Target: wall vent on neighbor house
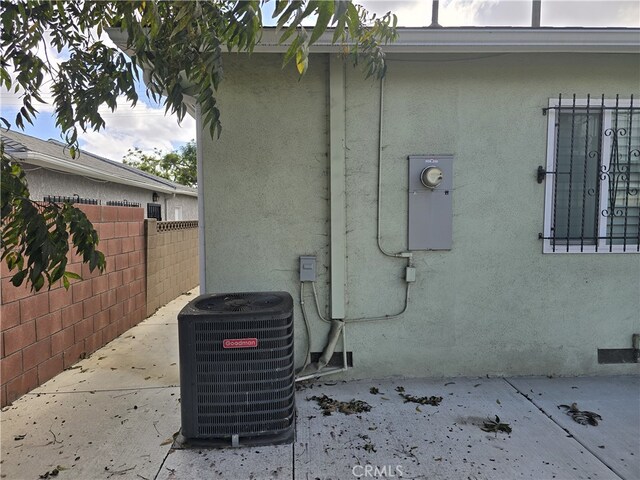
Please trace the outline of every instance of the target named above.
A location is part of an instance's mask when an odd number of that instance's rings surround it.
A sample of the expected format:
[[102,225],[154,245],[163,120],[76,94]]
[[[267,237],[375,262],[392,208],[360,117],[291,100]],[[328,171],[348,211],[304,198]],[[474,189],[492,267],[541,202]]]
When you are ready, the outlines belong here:
[[231,446],[288,443],[293,440],[295,402],[293,331],[293,299],[287,292],[250,292],[199,296],[185,306],[178,316],[179,336],[181,392],[182,433],[186,443],[193,442]]

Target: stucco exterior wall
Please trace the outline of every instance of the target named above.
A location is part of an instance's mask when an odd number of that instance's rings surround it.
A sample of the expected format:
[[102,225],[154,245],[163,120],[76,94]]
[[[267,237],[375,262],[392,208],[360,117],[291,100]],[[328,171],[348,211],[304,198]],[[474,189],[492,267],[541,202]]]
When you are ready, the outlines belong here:
[[[102,204],[106,206],[106,201],[127,201],[140,204],[147,216],[147,203],[151,203],[153,191],[126,185],[109,182],[92,180],[78,175],[66,174],[24,163],[24,168],[27,173],[27,177],[31,198],[42,200],[44,196],[50,195],[71,196],[76,194],[83,198],[87,198],[101,200]],[[175,207],[179,205],[182,209],[182,220],[197,220],[198,216],[197,198],[183,195],[172,195],[160,193],[158,203],[162,204],[162,214],[163,220],[175,220]]]
[[[354,368],[346,376],[361,377],[396,375],[607,374],[637,371],[637,365],[598,365],[597,348],[630,348],[632,334],[640,331],[640,254],[541,254],[545,186],[536,183],[535,169],[546,162],[547,120],[540,110],[556,95],[638,95],[640,57],[629,55],[576,54],[410,55],[391,59],[385,85],[382,187],[382,242],[387,250],[400,251],[407,248],[407,156],[411,154],[454,154],[453,245],[451,251],[413,253],[417,274],[407,311],[400,319],[348,325],[348,350],[353,352]],[[216,141],[203,134],[204,206],[207,292],[285,290],[299,296],[298,255],[318,255],[318,290],[323,308],[328,305],[329,235],[328,200],[328,62],[325,56],[312,57],[310,71],[300,82],[292,69],[282,70],[279,55],[255,55],[250,59],[233,55],[225,59],[226,78],[220,96],[225,133]],[[360,70],[346,69],[346,112],[347,318],[395,313],[403,307],[405,262],[383,256],[376,246],[376,216],[379,83],[364,79]],[[328,327],[318,319],[309,294],[305,300],[312,327],[312,351],[322,350]],[[296,312],[298,364],[302,361],[306,338],[299,307]]]

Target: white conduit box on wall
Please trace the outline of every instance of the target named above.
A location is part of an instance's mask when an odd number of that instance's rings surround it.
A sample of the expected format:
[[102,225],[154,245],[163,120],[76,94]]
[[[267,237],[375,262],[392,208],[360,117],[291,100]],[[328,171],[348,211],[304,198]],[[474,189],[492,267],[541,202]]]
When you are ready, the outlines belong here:
[[408,206],[408,250],[450,250],[452,243],[452,229],[453,155],[410,155],[409,159]]

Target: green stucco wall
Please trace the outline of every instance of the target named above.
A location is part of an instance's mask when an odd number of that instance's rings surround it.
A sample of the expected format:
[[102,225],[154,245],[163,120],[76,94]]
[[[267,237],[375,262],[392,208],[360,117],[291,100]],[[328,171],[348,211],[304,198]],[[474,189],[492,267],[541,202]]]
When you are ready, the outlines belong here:
[[[630,348],[632,333],[640,333],[640,254],[543,254],[538,234],[543,229],[544,185],[536,184],[535,169],[546,162],[547,120],[541,110],[552,96],[638,94],[640,77],[639,56],[587,54],[421,55],[391,58],[385,85],[382,191],[382,244],[390,251],[406,250],[407,210],[407,154],[454,154],[453,245],[451,251],[413,253],[417,274],[407,313],[399,319],[348,325],[348,350],[353,352],[354,368],[345,376],[364,377],[396,375],[419,376],[506,374],[600,374],[638,371],[637,365],[598,365],[597,348]],[[298,255],[317,255],[319,268],[318,288],[323,308],[329,304],[329,73],[327,56],[312,56],[310,72],[300,81],[292,68],[281,69],[280,55],[257,54],[251,57],[232,55],[225,57],[226,77],[219,96],[223,122],[223,135],[214,141],[202,134],[203,148],[206,291],[286,290],[298,299]],[[401,310],[404,297],[404,262],[381,255],[376,244],[376,216],[379,83],[364,79],[359,69],[346,68],[346,124],[347,318],[382,315]],[[313,333],[312,351],[322,350],[328,327],[317,318],[311,295],[305,298]],[[297,352],[301,364],[306,339],[300,309],[296,306]]]

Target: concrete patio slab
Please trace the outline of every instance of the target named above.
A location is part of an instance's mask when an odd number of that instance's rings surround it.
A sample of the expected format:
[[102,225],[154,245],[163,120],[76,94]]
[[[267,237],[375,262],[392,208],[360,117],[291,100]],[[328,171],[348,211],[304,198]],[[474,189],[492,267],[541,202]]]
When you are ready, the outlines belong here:
[[[591,377],[563,378],[529,377],[509,379],[509,382],[527,396],[559,425],[565,429],[592,454],[597,457],[621,477],[627,479],[640,479],[640,376],[618,376],[616,377]],[[569,404],[577,402],[579,410],[589,410],[601,415],[602,419],[596,427],[577,423],[561,409],[557,409],[559,404]]]
[[259,480],[293,479],[293,450],[291,445],[281,445],[253,448],[172,450],[158,473],[156,480],[210,479]]
[[130,388],[147,388],[175,386],[179,384],[177,314],[189,299],[194,297],[198,289],[194,289],[190,295],[184,295],[164,306],[153,315],[114,340],[87,359],[80,361],[70,369],[31,392],[34,393],[109,391]]
[[2,478],[14,480],[35,479],[62,466],[58,478],[89,480],[107,478],[130,479],[154,479],[169,450],[173,435],[180,427],[177,313],[198,292],[196,288],[188,295],[183,295],[159,310],[151,317],[64,372],[2,410],[1,426]]
[[[297,385],[297,438],[293,444],[267,447],[172,450],[170,441],[180,426],[180,416],[176,314],[196,294],[195,290],[159,310],[153,316],[91,356],[2,411],[0,476],[9,480],[33,480],[59,467],[58,480],[126,479],[158,480],[197,479],[236,480],[252,479],[341,480],[374,478],[491,480],[534,479],[614,479],[635,480],[640,477],[640,455],[638,451],[640,404],[639,377],[557,378],[516,378],[392,379],[343,382],[324,377],[316,382]],[[338,412],[325,416],[313,396],[326,395],[338,401],[365,400],[372,410],[348,415]],[[598,427],[581,427],[557,408],[557,404],[575,402],[604,416]],[[485,419],[497,416],[512,427],[512,433],[489,433],[480,429]],[[406,395],[443,397],[438,406],[406,402],[396,387],[403,387]]]
[[34,480],[56,469],[60,470],[59,479],[153,479],[167,453],[169,446],[166,442],[179,427],[179,388],[158,388],[154,389],[110,392],[28,395],[20,399],[2,414],[2,474],[5,479]]
[[[362,381],[334,384],[320,384],[304,391],[298,397],[298,434],[296,446],[296,479],[321,478],[338,480],[357,477],[371,471],[402,472],[402,478],[447,479],[507,479],[522,478],[543,479],[618,478],[615,474],[543,414],[503,379],[454,379],[450,380],[394,379],[382,381]],[[364,400],[372,406],[371,412],[349,415],[335,413],[325,417],[314,402],[305,399],[315,396],[327,395],[339,401]],[[497,415],[513,429],[511,434],[485,432],[480,429],[484,420]],[[402,386],[407,394],[417,397],[441,396],[442,400],[439,406],[406,403],[395,389]],[[370,393],[370,387],[377,387],[380,393],[376,395]]]

